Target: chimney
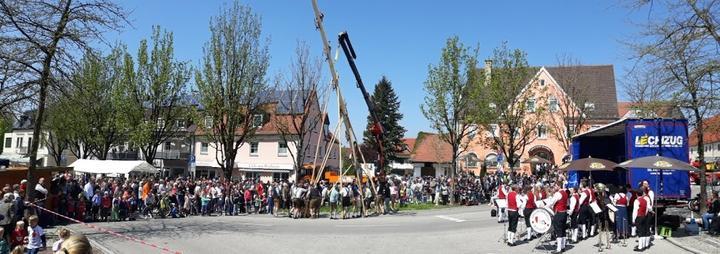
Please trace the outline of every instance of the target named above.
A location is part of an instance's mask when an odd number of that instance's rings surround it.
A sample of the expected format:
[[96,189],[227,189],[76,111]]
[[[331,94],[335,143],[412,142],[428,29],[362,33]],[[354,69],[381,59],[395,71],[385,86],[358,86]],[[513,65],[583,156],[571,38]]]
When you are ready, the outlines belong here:
[[492,62],[494,62],[490,59],[488,59],[484,61],[485,65],[484,65],[485,83],[486,86],[490,84],[491,80]]

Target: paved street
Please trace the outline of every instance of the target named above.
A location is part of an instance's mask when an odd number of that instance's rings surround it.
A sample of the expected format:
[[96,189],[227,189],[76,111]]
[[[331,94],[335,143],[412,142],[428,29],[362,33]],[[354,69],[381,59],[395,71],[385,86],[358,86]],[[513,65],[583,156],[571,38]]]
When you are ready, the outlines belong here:
[[[262,215],[226,217],[198,217],[115,223],[100,223],[95,225],[110,228],[119,232],[183,253],[331,253],[340,251],[340,253],[530,253],[537,241],[522,244],[511,248],[497,241],[503,234],[502,224],[498,224],[494,218],[489,217],[489,206],[456,208],[402,213],[397,215],[339,221],[325,219],[314,219],[294,220],[287,218],[274,218]],[[158,253],[159,250],[107,234],[99,233],[75,224],[72,228],[85,232],[94,240],[116,253]],[[649,253],[685,253],[682,249],[676,247],[665,241],[657,241]],[[566,253],[582,253],[597,252],[596,248],[592,246],[597,240],[588,240],[576,245],[570,245],[570,250]],[[626,247],[613,245],[609,253],[632,253],[633,242]]]

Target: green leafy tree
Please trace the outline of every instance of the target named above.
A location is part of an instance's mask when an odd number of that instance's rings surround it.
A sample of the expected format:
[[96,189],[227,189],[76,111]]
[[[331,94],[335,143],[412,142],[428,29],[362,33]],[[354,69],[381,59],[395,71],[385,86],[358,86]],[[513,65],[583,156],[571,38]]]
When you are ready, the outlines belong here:
[[[454,177],[458,168],[458,156],[467,149],[466,139],[471,132],[471,124],[467,121],[470,111],[470,93],[473,87],[477,86],[478,79],[477,66],[477,49],[473,50],[463,45],[457,36],[447,39],[446,45],[442,50],[441,58],[438,64],[429,66],[428,77],[424,84],[424,90],[426,94],[424,98],[424,104],[420,106],[422,113],[430,122],[433,128],[439,133],[441,140],[449,143],[452,148],[452,152],[450,177]],[[454,191],[454,182],[452,182],[451,191]]]
[[204,48],[204,56],[199,69],[195,74],[195,81],[197,85],[200,103],[202,106],[196,120],[205,131],[205,135],[216,152],[216,160],[227,178],[231,177],[237,153],[239,149],[247,140],[253,136],[257,126],[253,122],[255,114],[262,114],[261,99],[266,90],[266,82],[265,77],[269,63],[268,42],[261,38],[261,19],[251,9],[236,2],[232,7],[222,9],[220,15],[212,18],[210,24],[211,38]]
[[[400,102],[397,95],[394,90],[390,81],[384,75],[376,85],[373,94],[371,97],[372,101],[375,105],[377,115],[383,128],[383,150],[387,161],[398,161],[396,153],[402,151],[404,144],[402,140],[407,130],[399,124],[404,115],[400,112]],[[374,121],[372,115],[368,115],[367,120],[368,122],[367,127],[363,134],[363,143],[366,149],[366,158],[372,161],[377,160],[378,143],[371,131]]]
[[125,113],[132,127],[128,137],[134,146],[139,147],[148,163],[152,163],[156,156],[157,148],[171,138],[180,136],[184,130],[189,119],[189,105],[187,105],[187,85],[191,75],[188,64],[174,59],[173,34],[163,30],[156,26],[151,37],[152,45],[148,45],[148,40],[141,40],[137,55],[137,63],[133,63],[130,57],[126,56],[125,67],[125,92],[129,103],[124,106]]
[[538,136],[541,126],[545,126],[544,132],[549,132],[548,127],[542,124],[545,103],[542,91],[535,90],[528,84],[534,84],[536,79],[533,75],[537,72],[536,68],[529,67],[526,53],[519,49],[509,49],[504,42],[503,45],[494,50],[490,69],[482,71],[486,78],[485,84],[474,87],[473,97],[474,105],[471,116],[472,121],[489,134],[482,142],[485,146],[495,149],[504,155],[510,168],[514,168],[519,165],[520,156],[525,152],[526,146],[534,141]]

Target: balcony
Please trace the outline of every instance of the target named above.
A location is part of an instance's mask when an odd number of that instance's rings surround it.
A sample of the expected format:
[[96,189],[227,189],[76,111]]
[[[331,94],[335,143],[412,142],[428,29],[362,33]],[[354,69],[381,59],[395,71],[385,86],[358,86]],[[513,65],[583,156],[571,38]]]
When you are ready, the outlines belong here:
[[190,152],[188,151],[172,150],[167,150],[165,151],[160,151],[156,152],[155,157],[156,159],[177,160],[187,160],[190,156]]
[[124,152],[109,152],[107,156],[107,160],[139,160],[139,153],[135,151],[126,151]]

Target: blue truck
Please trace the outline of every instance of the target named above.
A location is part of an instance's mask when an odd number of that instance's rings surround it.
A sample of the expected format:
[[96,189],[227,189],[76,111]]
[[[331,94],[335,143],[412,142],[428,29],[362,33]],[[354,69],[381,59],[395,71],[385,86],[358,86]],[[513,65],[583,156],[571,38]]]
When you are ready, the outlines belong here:
[[[619,163],[630,159],[647,156],[660,155],[689,163],[688,138],[688,123],[686,119],[629,119],[625,118],[609,124],[573,137],[571,149],[573,159],[585,158],[589,157],[606,159]],[[656,206],[661,209],[665,207],[680,206],[691,197],[689,172],[685,171],[648,169],[644,168],[633,168],[627,169],[617,168],[611,172],[592,172],[568,171],[568,186],[573,187],[578,186],[580,179],[591,177],[595,183],[603,183],[609,186],[624,186],[628,184],[637,189],[639,181],[647,180],[656,194]]]

